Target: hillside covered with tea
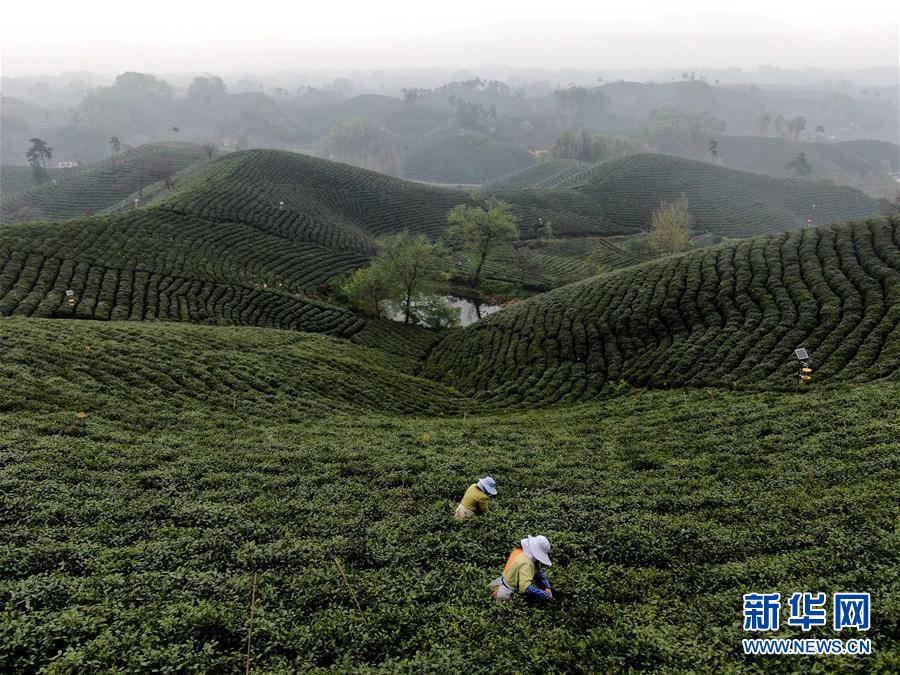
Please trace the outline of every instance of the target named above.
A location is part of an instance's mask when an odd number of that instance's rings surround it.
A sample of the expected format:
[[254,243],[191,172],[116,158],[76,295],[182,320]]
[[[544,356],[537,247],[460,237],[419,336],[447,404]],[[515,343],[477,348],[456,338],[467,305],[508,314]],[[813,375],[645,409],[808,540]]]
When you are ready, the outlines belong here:
[[[852,588],[871,593],[873,655],[820,662],[828,672],[888,672],[898,659],[891,571],[900,563],[892,538],[896,519],[900,348],[900,220],[853,188],[748,174],[688,160],[643,154],[594,166],[570,186],[496,191],[518,220],[520,238],[485,265],[485,280],[523,292],[493,314],[465,328],[433,329],[364,315],[341,301],[333,289],[353,271],[371,264],[382,236],[409,230],[436,241],[447,231],[449,210],[477,199],[465,191],[415,183],[335,162],[274,150],[251,150],[193,163],[134,207],[125,196],[104,215],[0,225],[0,668],[16,672],[246,671],[248,644],[253,672],[409,670],[483,671],[773,671],[805,669],[810,657],[784,657],[772,663],[742,654],[741,597],[752,589]],[[493,603],[485,590],[517,541],[538,531],[552,539],[554,600],[548,607]],[[651,246],[651,211],[684,193],[695,218],[690,251],[669,256]],[[459,497],[476,476],[495,475],[500,493],[486,516],[463,524],[452,517]],[[812,377],[801,384],[794,349],[803,344],[811,353]],[[462,253],[453,249],[437,261],[445,278],[460,268]],[[785,629],[788,637],[833,638],[827,629]],[[514,266],[523,248],[535,265],[524,274]],[[547,218],[554,224],[549,237],[534,229]]]

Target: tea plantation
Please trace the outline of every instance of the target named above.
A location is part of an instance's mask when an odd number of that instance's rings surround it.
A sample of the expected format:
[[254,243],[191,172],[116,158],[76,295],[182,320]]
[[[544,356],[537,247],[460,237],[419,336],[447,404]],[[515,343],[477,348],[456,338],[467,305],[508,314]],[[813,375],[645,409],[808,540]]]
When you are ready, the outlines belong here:
[[796,383],[792,349],[803,344],[815,354],[816,379],[858,381],[895,376],[900,366],[900,219],[887,218],[826,228],[801,230],[754,238],[623,270],[558,289],[519,304],[444,339],[430,355],[425,374],[481,398],[515,399],[531,403],[592,398],[618,379],[642,386],[721,385],[738,387],[783,386]]
[[596,166],[592,163],[569,159],[556,159],[542,161],[532,166],[506,175],[488,182],[484,186],[487,191],[502,191],[532,189],[550,189],[565,188],[580,184],[583,178],[589,174]]
[[[194,165],[136,210],[71,220],[0,226],[0,673],[246,673],[249,636],[251,672],[895,672],[900,671],[897,516],[900,469],[900,218],[880,216],[877,202],[835,186],[752,177],[701,164],[643,155],[595,169],[579,188],[500,192],[514,206],[535,268],[518,281],[512,251],[490,260],[484,276],[537,290],[559,286],[462,329],[438,332],[365,318],[328,302],[327,285],[370,260],[377,236],[405,229],[438,237],[451,207],[470,198],[464,192],[411,183],[348,166],[284,152],[250,150]],[[874,653],[864,657],[745,657],[741,597],[747,592],[870,592],[873,627],[862,636],[849,629],[838,637],[870,637]],[[486,589],[518,539],[537,532],[551,537],[555,602],[546,607],[492,603]],[[647,210],[678,189],[688,192],[699,224],[695,251],[659,260],[646,245]],[[501,490],[486,517],[460,524],[452,512],[467,485],[489,473]],[[800,387],[793,351],[801,343],[812,351],[813,379]],[[810,198],[824,219],[855,218],[853,222],[802,229]],[[806,633],[782,624],[778,637],[836,638],[830,626]],[[555,225],[552,240],[534,240],[533,223],[548,216]],[[583,279],[599,259],[604,274]]]
[[[0,321],[0,457],[0,664],[9,672],[243,672],[254,574],[257,588],[251,646],[253,672],[287,673],[321,669],[350,670],[515,672],[656,670],[888,672],[897,668],[896,507],[899,495],[897,381],[838,387],[817,383],[801,393],[736,393],[714,388],[660,392],[624,390],[613,398],[564,408],[486,411],[444,387],[404,374],[397,359],[372,348],[269,329],[8,319]],[[849,589],[872,592],[872,657],[744,657],[740,596],[751,590],[785,592]],[[553,540],[556,602],[546,609],[491,603],[485,590],[518,538],[541,531]],[[498,475],[500,492],[489,517],[461,525],[451,518],[456,500],[475,475]],[[812,636],[833,637],[829,630],[813,629]]]
[[[1,165],[0,170],[0,198],[4,199],[24,192],[39,185],[34,176],[33,169],[29,166]],[[74,173],[78,169],[46,167],[47,176],[52,180],[58,180]]]
[[9,223],[27,220],[62,220],[92,215],[110,207],[163,179],[163,174],[172,175],[207,158],[201,145],[179,142],[148,144],[124,151],[119,155],[60,176],[57,171],[50,172],[52,181],[21,191],[14,191],[17,183],[13,183],[13,190],[8,193],[5,185],[6,173],[3,174],[4,183],[0,205],[0,222]]

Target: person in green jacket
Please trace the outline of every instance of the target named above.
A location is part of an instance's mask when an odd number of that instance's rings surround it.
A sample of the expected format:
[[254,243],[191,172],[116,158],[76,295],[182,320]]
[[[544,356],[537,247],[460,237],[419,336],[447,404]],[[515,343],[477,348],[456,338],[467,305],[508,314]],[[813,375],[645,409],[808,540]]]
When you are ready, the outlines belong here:
[[530,536],[521,540],[521,546],[513,550],[508,559],[502,575],[489,585],[492,597],[498,601],[510,600],[516,593],[522,594],[527,600],[543,604],[553,600],[550,582],[541,566],[550,567],[551,563],[549,555],[551,549],[549,540],[544,536]]
[[469,486],[455,512],[455,518],[459,520],[463,520],[479,514],[483,514],[489,511],[488,497],[497,495],[496,482],[492,477],[488,476]]

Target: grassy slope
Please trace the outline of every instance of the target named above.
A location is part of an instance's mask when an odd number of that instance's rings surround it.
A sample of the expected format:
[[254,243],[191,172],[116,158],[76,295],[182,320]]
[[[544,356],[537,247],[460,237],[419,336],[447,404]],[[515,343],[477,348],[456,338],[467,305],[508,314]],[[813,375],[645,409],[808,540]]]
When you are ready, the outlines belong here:
[[897,376],[900,360],[900,220],[885,219],[758,237],[627,269],[560,288],[524,302],[448,336],[431,352],[425,372],[434,378],[481,397],[542,402],[592,397],[619,379],[650,386],[726,384],[735,386],[792,385],[797,381],[793,349],[801,343],[813,351],[818,380],[861,380]]
[[[460,400],[446,390],[390,370],[399,363],[368,349],[269,330],[9,319],[0,321],[0,443],[4,450],[0,470],[0,663],[18,673],[47,667],[47,672],[182,670],[229,673],[242,669],[253,572],[258,584],[253,642],[254,672],[293,672],[319,667],[462,671],[477,663],[485,671],[585,670],[603,673],[625,669],[886,672],[897,668],[896,599],[890,580],[899,558],[892,540],[898,494],[896,382],[834,388],[815,384],[803,393],[735,393],[712,389],[630,393],[610,400],[565,408],[440,418],[426,411],[431,402]],[[740,655],[742,593],[807,590],[872,592],[874,656],[863,658],[751,658]],[[490,603],[485,590],[518,538],[541,531],[553,540],[557,602],[546,610]],[[456,500],[473,477],[489,472],[498,477],[500,494],[489,517],[460,526],[450,517]],[[804,634],[783,628],[778,636],[834,637],[830,629]],[[396,412],[426,412],[417,416],[382,414],[385,405]],[[354,591],[346,587],[334,560],[339,560]]]
[[55,183],[50,182],[4,198],[0,207],[0,218],[6,223],[28,220],[62,220],[90,215],[112,206],[138,191],[139,187],[149,185],[159,180],[160,166],[171,167],[173,173],[206,159],[203,149],[198,144],[169,142],[143,145],[126,151],[117,156],[82,169]]

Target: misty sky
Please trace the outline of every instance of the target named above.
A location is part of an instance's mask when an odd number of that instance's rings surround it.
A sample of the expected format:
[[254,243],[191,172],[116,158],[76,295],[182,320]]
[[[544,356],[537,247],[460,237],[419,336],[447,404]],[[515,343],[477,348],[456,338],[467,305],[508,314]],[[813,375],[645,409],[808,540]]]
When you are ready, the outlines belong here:
[[148,3],[53,0],[49,2],[6,2],[0,16],[0,70],[6,76],[52,74],[81,69],[106,74],[124,71],[237,73],[327,68],[476,67],[485,64],[551,68],[674,68],[734,66],[751,69],[764,64],[782,67],[845,69],[898,64],[898,1],[760,0],[742,3],[726,0],[677,0],[656,3],[645,0],[531,2],[527,0],[365,1],[227,2],[154,0]]

